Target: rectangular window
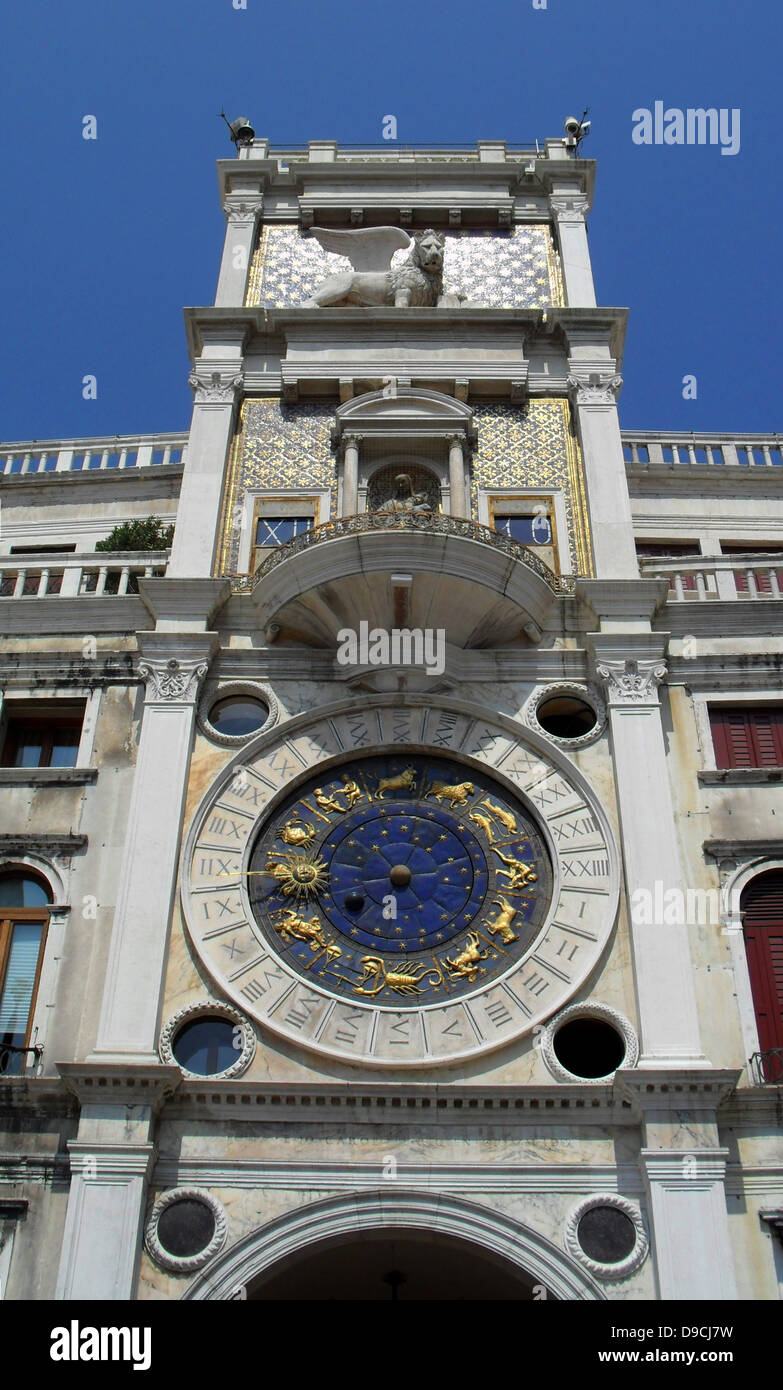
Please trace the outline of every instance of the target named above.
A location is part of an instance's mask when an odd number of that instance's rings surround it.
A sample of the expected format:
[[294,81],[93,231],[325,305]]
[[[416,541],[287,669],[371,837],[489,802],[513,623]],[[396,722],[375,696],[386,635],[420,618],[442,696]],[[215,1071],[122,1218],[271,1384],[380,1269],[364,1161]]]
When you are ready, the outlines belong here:
[[312,529],[314,522],[313,516],[286,516],[282,517],[260,516],[257,520],[255,543],[256,547],[280,546],[307,530]]
[[709,707],[710,719],[717,768],[750,768],[783,767],[783,707],[728,707],[717,705]]
[[771,570],[776,574],[779,589],[783,588],[783,565],[775,566],[773,560],[768,564],[755,565],[752,558],[754,553],[775,556],[783,551],[780,541],[760,542],[721,542],[721,548],[724,556],[750,556],[747,565],[734,571],[735,586],[738,594],[750,593],[750,583],[748,577],[749,569],[754,574],[757,593],[772,594]]
[[18,1075],[24,1072],[27,1056],[23,1049],[29,1046],[30,1034],[48,918],[46,913],[23,912],[0,919],[0,1075]]
[[42,702],[7,703],[6,718],[0,766],[20,768],[63,768],[76,766],[84,715],[84,705]]
[[548,517],[545,513],[525,514],[496,514],[494,518],[495,529],[523,545],[532,545],[552,546],[552,528]]

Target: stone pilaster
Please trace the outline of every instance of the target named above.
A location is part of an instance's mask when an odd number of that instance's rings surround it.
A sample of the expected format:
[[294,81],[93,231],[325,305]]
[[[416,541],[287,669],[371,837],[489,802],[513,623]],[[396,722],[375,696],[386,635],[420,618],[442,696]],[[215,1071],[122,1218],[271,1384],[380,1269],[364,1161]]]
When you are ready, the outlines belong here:
[[577,190],[562,191],[550,194],[550,209],[557,228],[566,300],[567,307],[595,307],[596,301],[586,227],[586,215],[589,205],[587,197]]
[[584,465],[596,574],[598,578],[626,579],[638,577],[638,566],[634,542],[632,517],[616,400],[623,382],[611,359],[592,369],[571,357],[568,383]]
[[609,713],[617,796],[621,824],[626,886],[641,1039],[640,1066],[670,1064],[709,1065],[702,1056],[687,923],[667,921],[659,906],[670,889],[683,891],[682,875],[657,688],[666,675],[666,664],[653,648],[661,645],[653,635],[624,638],[629,655],[618,655],[621,646],[617,635],[593,634],[589,640],[594,650],[596,675],[604,687]]
[[142,653],[139,669],[147,684],[139,745],[97,1042],[94,1057],[109,1060],[155,1060],[162,990],[198,691],[218,639],[211,633],[172,634],[153,633],[138,637]]
[[250,266],[254,248],[257,224],[263,208],[263,196],[258,190],[249,189],[228,194],[224,204],[227,226],[214,306],[237,308],[245,304]]

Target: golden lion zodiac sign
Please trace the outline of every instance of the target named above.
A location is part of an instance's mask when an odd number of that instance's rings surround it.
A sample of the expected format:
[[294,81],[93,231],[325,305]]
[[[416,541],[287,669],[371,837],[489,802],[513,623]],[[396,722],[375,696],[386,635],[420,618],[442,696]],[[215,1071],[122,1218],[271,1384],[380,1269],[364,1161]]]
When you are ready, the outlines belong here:
[[[381,957],[363,956],[360,962],[364,970],[360,984],[354,986],[354,992],[368,996],[375,996],[385,988],[402,995],[422,994],[422,982],[430,975],[435,976],[431,983],[442,983],[442,976],[439,970],[429,967],[420,962],[411,963],[401,970],[388,968]],[[363,988],[371,983],[373,987]]]
[[509,891],[520,890],[529,884],[537,881],[537,876],[532,865],[504,854],[496,846],[492,851],[509,867],[498,870],[498,877],[503,876],[507,877],[509,881],[508,886]]
[[416,770],[412,765],[408,765],[403,772],[387,778],[379,779],[376,794],[378,799],[383,799],[385,791],[392,792],[406,790],[415,791],[416,779]]
[[478,974],[480,962],[488,958],[489,952],[479,950],[479,937],[477,932],[471,932],[462,951],[452,960],[446,957],[445,962],[454,979],[466,979],[471,983],[475,982]]
[[498,906],[501,910],[495,919],[486,922],[486,930],[493,935],[499,934],[504,944],[510,944],[518,939],[516,934],[512,929],[512,923],[517,914],[517,910],[506,898],[501,896],[498,900],[493,900],[493,905]]
[[327,937],[322,923],[315,917],[305,920],[290,909],[281,909],[277,916],[282,916],[283,920],[274,924],[277,932],[286,943],[294,939],[300,940],[307,943],[312,951],[324,950],[329,960],[342,956],[342,950],[331,938]]
[[467,782],[456,784],[447,784],[436,780],[430,789],[425,794],[425,799],[432,796],[439,800],[448,800],[452,808],[467,806],[469,796],[474,794],[475,788],[473,783]]

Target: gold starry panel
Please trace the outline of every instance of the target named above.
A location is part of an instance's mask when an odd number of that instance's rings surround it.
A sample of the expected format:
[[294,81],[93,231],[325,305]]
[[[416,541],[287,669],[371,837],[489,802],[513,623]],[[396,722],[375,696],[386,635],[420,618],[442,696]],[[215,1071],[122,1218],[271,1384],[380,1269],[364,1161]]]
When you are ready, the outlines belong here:
[[582,461],[578,443],[572,432],[569,404],[564,399],[534,398],[522,406],[496,404],[476,407],[474,417],[478,432],[478,443],[473,459],[472,514],[477,517],[477,492],[479,488],[558,488],[562,490],[567,518],[571,559],[577,573],[592,575],[591,550]]
[[[539,308],[564,305],[560,267],[548,224],[529,224],[506,230],[451,229],[445,232],[444,289],[463,294],[472,305],[497,308]],[[246,305],[279,308],[302,305],[328,274],[350,269],[348,258],[324,251],[317,239],[292,226],[270,226],[262,228],[251,265]],[[397,251],[391,265],[398,265],[408,257],[409,251]]]
[[268,490],[317,487],[332,489],[332,512],[336,501],[336,469],[330,441],[330,428],[334,421],[334,410],[327,406],[311,404],[287,406],[275,398],[245,399],[241,407],[223,503],[218,574],[235,574],[238,568],[240,533],[239,522],[246,492],[250,487]]

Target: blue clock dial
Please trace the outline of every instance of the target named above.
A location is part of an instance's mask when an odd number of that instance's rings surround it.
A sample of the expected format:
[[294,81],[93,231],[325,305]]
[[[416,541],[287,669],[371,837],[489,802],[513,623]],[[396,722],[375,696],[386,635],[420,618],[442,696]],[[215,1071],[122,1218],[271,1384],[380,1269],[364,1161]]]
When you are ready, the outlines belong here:
[[405,758],[380,756],[354,761],[299,788],[267,820],[252,849],[248,881],[253,912],[265,937],[294,968],[345,998],[371,997],[390,1007],[404,999],[424,1004],[464,995],[503,974],[530,946],[544,922],[552,891],[552,866],[538,826],[528,809],[485,774],[439,757],[414,755]]

